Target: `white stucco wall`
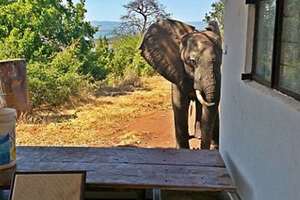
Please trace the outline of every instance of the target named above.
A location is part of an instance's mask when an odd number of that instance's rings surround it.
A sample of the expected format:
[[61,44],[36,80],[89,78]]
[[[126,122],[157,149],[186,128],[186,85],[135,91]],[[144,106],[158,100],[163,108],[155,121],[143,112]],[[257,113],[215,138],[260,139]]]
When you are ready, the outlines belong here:
[[223,57],[221,116],[221,152],[226,163],[238,187],[238,192],[243,200],[300,200],[300,187],[299,183],[300,177],[300,103],[297,101],[278,92],[265,87],[255,82],[241,81],[241,73],[250,70],[245,68],[248,7],[245,3],[245,0],[225,0],[225,36],[224,41],[228,53]]

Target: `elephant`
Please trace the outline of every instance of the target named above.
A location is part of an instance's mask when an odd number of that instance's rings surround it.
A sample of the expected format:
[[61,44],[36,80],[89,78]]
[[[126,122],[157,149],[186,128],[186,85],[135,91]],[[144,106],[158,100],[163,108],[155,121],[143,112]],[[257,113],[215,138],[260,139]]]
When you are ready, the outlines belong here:
[[160,74],[165,78],[172,83],[171,89],[172,105],[174,116],[175,132],[177,148],[190,148],[189,143],[190,137],[188,131],[189,107],[192,101],[196,104],[195,125],[195,137],[201,139],[200,149],[210,149],[212,143],[217,149],[219,144],[219,105],[221,93],[221,74],[222,52],[222,41],[218,25],[215,21],[209,22],[205,31],[197,31],[194,27],[177,20],[169,19],[161,19],[151,25],[144,34],[140,48],[141,54],[150,65]]

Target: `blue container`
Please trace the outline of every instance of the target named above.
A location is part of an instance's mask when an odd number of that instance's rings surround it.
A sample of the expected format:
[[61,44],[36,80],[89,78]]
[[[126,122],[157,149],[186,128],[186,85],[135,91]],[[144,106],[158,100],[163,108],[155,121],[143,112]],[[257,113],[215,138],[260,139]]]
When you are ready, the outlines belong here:
[[0,165],[4,165],[9,164],[11,160],[10,157],[11,157],[10,154],[11,149],[10,134],[8,133],[5,135],[0,135]]
[[[16,162],[16,154],[15,139],[15,135],[16,115],[16,111],[15,109],[7,108],[0,108],[0,172],[8,168],[11,168]],[[0,180],[0,184],[1,186],[1,182]]]

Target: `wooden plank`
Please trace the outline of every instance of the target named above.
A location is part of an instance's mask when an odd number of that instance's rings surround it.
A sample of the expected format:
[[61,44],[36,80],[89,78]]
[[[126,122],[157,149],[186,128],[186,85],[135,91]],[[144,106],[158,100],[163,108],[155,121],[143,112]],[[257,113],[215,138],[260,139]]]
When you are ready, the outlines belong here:
[[219,152],[215,151],[197,150],[156,149],[130,148],[87,148],[81,147],[77,148],[65,147],[17,147],[17,171],[37,171],[70,170],[83,170],[87,171],[87,183],[89,188],[106,187],[119,187],[141,189],[155,188],[171,190],[213,191],[234,191],[235,188],[227,171]]
[[194,166],[226,167],[218,151],[195,150],[175,149],[156,149],[134,148],[96,148],[74,147],[64,147],[66,148],[58,147],[17,147],[17,154],[18,162],[24,162],[29,160],[31,162],[70,162],[103,163],[123,163],[134,164],[171,165]]
[[208,167],[184,166],[167,165],[131,164],[107,163],[90,163],[56,162],[43,162],[37,163],[31,162],[27,162],[17,166],[18,171],[43,171],[62,170],[60,171],[69,170],[87,170],[87,184],[91,187],[103,186],[133,188],[156,188],[172,190],[182,190],[205,191],[234,191],[234,187],[228,174],[226,168]]

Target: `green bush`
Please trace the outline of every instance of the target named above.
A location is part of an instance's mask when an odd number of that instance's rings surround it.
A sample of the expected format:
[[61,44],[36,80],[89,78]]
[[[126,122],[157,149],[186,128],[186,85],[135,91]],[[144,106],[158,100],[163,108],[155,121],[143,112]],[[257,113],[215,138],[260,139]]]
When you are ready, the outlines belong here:
[[85,64],[82,66],[80,70],[82,74],[90,76],[96,81],[102,80],[106,78],[108,74],[108,70],[107,67],[112,59],[113,57],[113,53],[112,49],[109,48],[109,44],[107,39],[105,38],[101,38],[97,40],[96,41],[94,50],[89,52],[86,56],[84,60],[85,60]]
[[29,90],[33,107],[44,105],[57,106],[64,103],[72,96],[77,95],[93,81],[105,80],[108,82],[115,80],[128,82],[135,81],[141,76],[149,75],[153,74],[153,70],[142,58],[138,49],[141,38],[140,36],[125,36],[109,41],[105,38],[99,39],[95,41],[93,37],[96,30],[90,23],[85,20],[85,0],[80,0],[77,4],[70,1],[52,0],[48,1],[42,0],[18,1],[0,0],[0,59],[26,58],[28,65],[28,78]]
[[85,84],[87,84],[85,77],[77,73],[82,64],[78,57],[76,53],[77,49],[73,44],[72,46],[59,53],[58,52],[51,62],[47,63],[41,63],[37,62],[28,64],[28,79],[30,91],[31,100],[34,107],[39,106],[45,104],[52,106],[56,106],[62,104],[68,100],[71,96],[78,95]]
[[85,6],[85,1],[80,1],[76,3],[69,1],[62,2],[61,0],[29,0],[23,1],[10,0],[12,1],[4,0],[4,4],[0,6],[0,58],[6,58],[23,57],[30,61],[45,61],[54,54],[69,46],[71,44],[76,40],[80,43],[81,50],[88,49],[92,42],[93,36],[95,34],[96,30],[90,23],[85,20],[85,15],[86,11]]
[[[85,1],[81,0],[76,3],[68,0],[64,2],[60,0],[28,0],[24,1],[8,0],[1,0],[0,5],[0,59],[26,58],[28,65],[28,81],[33,107],[39,106],[45,104],[55,106],[63,103],[70,98],[70,96],[79,94],[83,84],[86,84],[86,75],[82,73],[82,69],[90,69],[97,65],[96,56],[93,51],[93,36],[97,30],[89,23],[85,19]],[[104,73],[101,78],[106,78]]]
[[123,36],[112,41],[113,58],[107,67],[109,74],[108,79],[122,79],[129,75],[129,76],[133,76],[133,75],[137,76],[152,75],[154,72],[151,66],[149,66],[140,54],[139,46],[141,41],[141,36],[135,36],[129,35],[131,36]]

